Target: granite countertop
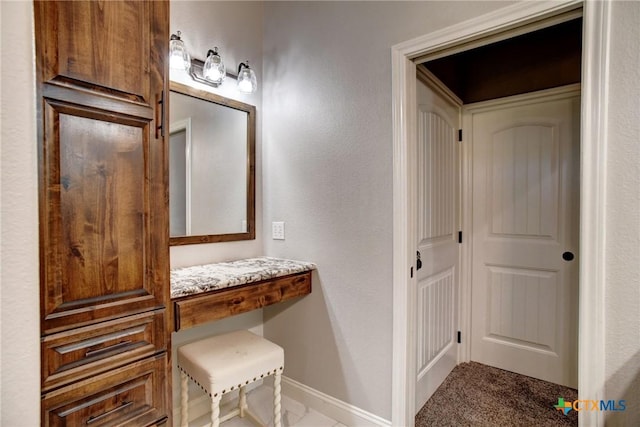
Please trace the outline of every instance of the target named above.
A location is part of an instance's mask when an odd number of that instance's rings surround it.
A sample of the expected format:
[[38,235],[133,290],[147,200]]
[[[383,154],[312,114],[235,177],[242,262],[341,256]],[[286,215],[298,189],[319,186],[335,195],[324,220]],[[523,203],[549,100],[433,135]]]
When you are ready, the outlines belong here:
[[171,299],[262,281],[268,279],[304,272],[316,269],[316,264],[308,262],[266,257],[260,257],[233,261],[179,268],[171,270]]

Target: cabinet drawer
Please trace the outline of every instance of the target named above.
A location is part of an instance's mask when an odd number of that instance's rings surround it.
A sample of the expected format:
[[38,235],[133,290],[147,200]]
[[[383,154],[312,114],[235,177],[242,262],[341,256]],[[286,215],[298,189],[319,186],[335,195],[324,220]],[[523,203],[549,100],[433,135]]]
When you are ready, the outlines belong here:
[[167,380],[165,374],[167,361],[166,354],[136,362],[101,375],[67,386],[44,395],[42,403],[42,419],[44,427],[73,426],[91,426],[89,427],[123,425],[142,426],[159,424],[167,415],[166,406],[166,394],[164,385]]
[[45,392],[61,386],[132,362],[165,350],[167,346],[166,341],[165,310],[158,310],[71,330],[45,337],[42,342],[42,387]]
[[175,330],[178,331],[204,323],[261,308],[273,304],[311,293],[311,272],[305,272],[248,284],[241,286],[217,290],[182,298],[174,302],[174,308]]

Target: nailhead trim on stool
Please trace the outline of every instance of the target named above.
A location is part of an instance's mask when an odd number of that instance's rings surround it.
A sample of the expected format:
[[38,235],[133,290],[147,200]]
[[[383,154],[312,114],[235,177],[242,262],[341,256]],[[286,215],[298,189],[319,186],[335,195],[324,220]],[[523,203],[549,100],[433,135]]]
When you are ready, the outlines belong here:
[[[219,427],[219,423],[237,415],[243,417],[246,413],[251,420],[262,426],[262,422],[247,409],[245,394],[245,386],[267,376],[274,375],[274,427],[281,427],[281,376],[284,366],[284,352],[281,347],[248,331],[237,331],[231,333],[215,336],[181,346],[178,350],[178,366],[181,377],[181,427],[188,427],[188,380],[190,379],[212,398],[211,417],[213,427]],[[219,405],[222,395],[237,388],[241,390],[238,407],[220,420]]]

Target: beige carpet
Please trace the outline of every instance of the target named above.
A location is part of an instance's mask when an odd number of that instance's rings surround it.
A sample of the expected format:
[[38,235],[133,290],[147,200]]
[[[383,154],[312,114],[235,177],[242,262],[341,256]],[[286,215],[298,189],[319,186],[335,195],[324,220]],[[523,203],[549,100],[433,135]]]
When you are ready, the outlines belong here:
[[567,401],[577,400],[577,390],[495,368],[473,362],[458,365],[446,379],[416,416],[416,427],[439,426],[577,426],[577,412],[572,410],[566,416],[554,408],[560,397]]

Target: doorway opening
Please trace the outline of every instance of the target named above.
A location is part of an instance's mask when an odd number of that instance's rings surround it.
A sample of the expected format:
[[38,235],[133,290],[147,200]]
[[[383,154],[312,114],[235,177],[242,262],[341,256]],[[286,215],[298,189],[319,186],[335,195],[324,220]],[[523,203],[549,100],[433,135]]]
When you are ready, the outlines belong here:
[[[460,134],[464,162],[453,162],[451,166],[458,169],[458,188],[438,200],[426,200],[426,207],[434,206],[434,212],[425,216],[425,198],[420,190],[424,176],[421,149],[432,144],[421,129],[423,119],[418,122],[418,225],[437,215],[452,198],[461,201],[464,225],[452,208],[450,221],[459,224],[461,250],[454,254],[468,270],[460,284],[458,270],[455,276],[458,299],[424,303],[418,298],[418,363],[417,410],[439,384],[428,373],[431,365],[422,363],[423,342],[438,333],[450,314],[459,312],[459,343],[462,349],[458,362],[475,361],[577,389],[577,313],[578,285],[577,262],[572,262],[578,247],[579,199],[579,113],[582,47],[582,17],[569,15],[566,21],[500,41],[417,64],[419,115],[426,103],[436,106],[438,95],[424,95],[423,82],[449,95],[461,113]],[[440,181],[449,179],[449,168],[430,169],[426,179]],[[444,245],[430,245],[429,259],[435,261],[446,258]],[[422,325],[423,311],[433,312],[434,304],[443,312],[441,320],[432,314],[432,325]],[[418,274],[418,295],[423,294],[430,277]],[[423,252],[424,240],[419,227],[418,250]],[[464,301],[467,311],[459,311],[458,301]],[[438,307],[449,302],[452,307]],[[451,260],[452,268],[460,264]],[[449,122],[460,121],[454,116]],[[437,121],[426,126],[438,126]],[[431,114],[440,117],[435,109]]]
[[[578,373],[581,395],[601,396],[604,377],[603,351],[602,304],[598,297],[602,290],[603,283],[601,277],[603,246],[599,230],[603,222],[601,202],[603,191],[600,181],[604,169],[602,161],[606,139],[604,107],[599,101],[604,98],[609,27],[608,23],[609,7],[604,3],[591,4],[574,1],[550,4],[529,3],[512,5],[492,13],[398,45],[392,49],[394,116],[394,255],[394,344],[392,425],[413,425],[415,412],[416,350],[415,330],[417,314],[413,303],[416,299],[416,279],[413,274],[417,220],[415,194],[417,187],[417,166],[415,161],[417,150],[416,63],[442,58],[539,29],[576,19],[584,13],[583,50],[581,57],[582,70],[581,129],[581,150],[580,254],[580,333],[579,337],[580,357]],[[580,414],[581,422],[597,425],[602,424],[599,414]],[[463,300],[461,313],[470,311]],[[462,265],[462,275],[468,274],[468,266]],[[465,360],[465,354],[459,354],[458,360]]]

